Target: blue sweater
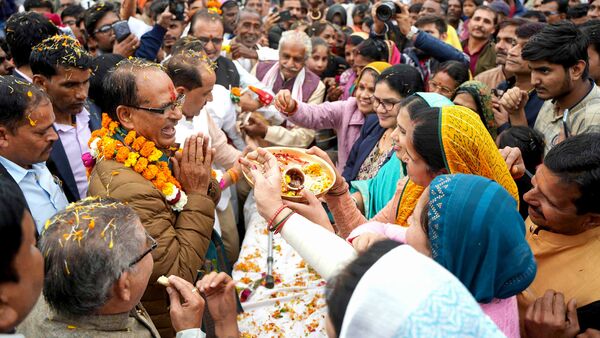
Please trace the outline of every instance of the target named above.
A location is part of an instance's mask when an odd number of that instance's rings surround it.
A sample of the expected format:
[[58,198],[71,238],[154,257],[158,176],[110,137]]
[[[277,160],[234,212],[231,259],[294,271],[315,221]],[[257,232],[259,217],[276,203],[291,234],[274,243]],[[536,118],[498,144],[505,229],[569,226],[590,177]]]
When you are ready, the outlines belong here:
[[[351,150],[345,167],[342,174],[346,181],[350,182],[356,179],[361,166],[383,135],[386,129],[379,125],[379,121],[376,114],[373,113],[366,116],[359,137],[355,142]],[[389,155],[387,160],[389,160]]]

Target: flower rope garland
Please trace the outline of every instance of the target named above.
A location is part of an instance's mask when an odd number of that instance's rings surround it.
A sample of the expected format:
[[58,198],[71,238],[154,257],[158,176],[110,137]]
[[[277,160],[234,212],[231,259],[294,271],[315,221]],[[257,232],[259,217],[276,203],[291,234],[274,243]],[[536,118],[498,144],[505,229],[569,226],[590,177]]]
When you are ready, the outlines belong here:
[[118,122],[112,120],[107,114],[102,113],[102,128],[93,132],[88,143],[91,152],[83,154],[82,159],[89,176],[97,160],[103,159],[108,160],[114,160],[132,169],[148,180],[164,195],[166,200],[174,211],[182,211],[187,202],[187,195],[181,188],[180,184],[173,175],[168,165],[168,158],[163,152],[156,148],[155,144],[142,136],[137,136],[135,130],[127,131],[119,126]]

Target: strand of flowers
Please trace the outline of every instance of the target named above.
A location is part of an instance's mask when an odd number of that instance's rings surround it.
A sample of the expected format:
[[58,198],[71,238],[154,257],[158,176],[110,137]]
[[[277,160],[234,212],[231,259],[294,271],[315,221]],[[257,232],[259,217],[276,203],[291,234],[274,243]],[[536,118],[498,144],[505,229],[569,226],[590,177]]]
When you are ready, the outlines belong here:
[[[129,131],[126,135],[120,131],[119,124],[109,118],[107,114],[102,114],[102,128],[93,132],[88,143],[91,152],[83,154],[82,159],[89,175],[98,159],[114,160],[131,168],[153,184],[164,196],[174,211],[182,211],[187,202],[187,196],[179,183],[172,174],[167,162],[160,160],[164,153],[157,149],[154,143],[141,136],[137,136],[134,130]],[[124,134],[123,142],[114,138],[116,132]]]

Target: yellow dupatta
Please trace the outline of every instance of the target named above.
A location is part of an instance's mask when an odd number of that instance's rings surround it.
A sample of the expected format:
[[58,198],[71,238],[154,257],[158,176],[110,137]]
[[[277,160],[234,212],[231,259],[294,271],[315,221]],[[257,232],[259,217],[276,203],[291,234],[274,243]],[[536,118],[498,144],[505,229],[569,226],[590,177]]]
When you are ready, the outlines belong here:
[[[440,109],[440,137],[442,152],[447,171],[451,174],[460,173],[476,175],[486,177],[495,181],[501,185],[514,197],[518,205],[519,197],[517,187],[495,143],[477,114],[468,108],[460,106],[447,106]],[[425,188],[417,185],[409,180],[402,192],[397,209],[396,224],[403,226],[408,226],[407,219],[413,212],[418,200]]]

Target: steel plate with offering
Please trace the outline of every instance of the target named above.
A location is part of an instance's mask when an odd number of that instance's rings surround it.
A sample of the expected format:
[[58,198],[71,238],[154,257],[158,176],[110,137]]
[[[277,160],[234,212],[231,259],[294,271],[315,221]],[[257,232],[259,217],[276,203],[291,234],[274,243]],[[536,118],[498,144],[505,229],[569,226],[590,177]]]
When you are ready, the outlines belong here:
[[[282,185],[281,195],[283,199],[297,202],[306,200],[301,195],[302,189],[307,189],[318,197],[322,196],[332,187],[335,182],[335,171],[327,162],[317,156],[307,154],[305,149],[285,147],[269,147],[265,149],[272,153],[277,159],[282,176]],[[243,171],[244,176],[252,186],[253,184],[251,176],[245,169]]]

